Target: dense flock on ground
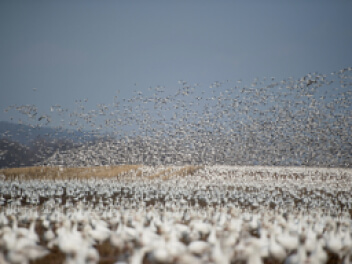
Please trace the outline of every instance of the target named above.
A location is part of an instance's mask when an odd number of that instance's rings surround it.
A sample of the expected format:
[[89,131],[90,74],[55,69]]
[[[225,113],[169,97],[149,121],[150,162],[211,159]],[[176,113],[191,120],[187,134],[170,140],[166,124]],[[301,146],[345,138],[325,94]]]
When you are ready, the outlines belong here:
[[[58,168],[50,176],[45,167],[37,167],[37,176],[6,170],[1,171],[0,186],[0,263],[190,263],[251,263],[350,263],[352,252],[352,169],[337,169],[282,167],[203,166],[197,167],[162,166],[158,167],[136,166],[123,168],[119,172],[109,171],[108,166],[104,174],[110,177],[91,177],[99,168],[82,169],[77,174],[71,168]],[[77,175],[69,178],[65,173],[70,169],[70,175]]]

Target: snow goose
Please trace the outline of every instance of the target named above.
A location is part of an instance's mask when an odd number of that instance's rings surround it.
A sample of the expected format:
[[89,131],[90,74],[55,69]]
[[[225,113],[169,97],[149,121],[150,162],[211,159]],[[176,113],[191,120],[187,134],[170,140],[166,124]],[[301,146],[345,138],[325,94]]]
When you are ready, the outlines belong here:
[[247,238],[239,243],[235,249],[235,256],[236,260],[243,261],[244,261],[248,264],[262,264],[263,262],[261,258],[261,242],[259,239],[251,237],[252,238]]
[[104,241],[110,238],[111,231],[110,230],[106,225],[101,222],[103,221],[98,221],[100,222],[95,222],[94,227],[94,229],[88,227],[90,227],[88,224],[86,231],[88,231],[88,233],[94,240],[98,241],[99,244],[103,243]]
[[19,250],[17,252],[26,256],[27,259],[31,261],[36,261],[34,260],[39,259],[49,254],[49,251],[43,247],[39,245],[33,244],[29,244],[25,246],[24,246]]
[[150,253],[148,259],[151,263],[172,263],[173,259],[173,257],[170,253],[168,249],[165,244],[159,244],[159,246],[158,247],[153,249]]
[[16,247],[17,239],[16,233],[10,228],[6,226],[2,229],[2,237],[0,241],[2,247],[6,250],[10,252]]
[[[8,244],[8,254],[8,258],[11,262],[16,263],[27,263],[32,260],[35,260],[44,256],[50,252],[41,246],[37,245],[36,241],[31,239],[27,237],[20,237],[16,239],[14,244]],[[5,242],[9,242],[8,241],[5,236]],[[14,238],[13,236],[12,239]]]
[[54,238],[55,240],[55,234],[52,229],[53,228],[49,227],[48,230],[47,229],[44,233],[44,240],[47,242],[49,242],[53,240]]
[[28,239],[32,240],[36,242],[39,242],[39,238],[35,230],[36,221],[34,220],[32,220],[32,221],[29,228],[27,235],[26,235]]
[[278,234],[277,237],[277,242],[284,247],[288,254],[298,248],[298,236],[290,234],[289,229],[288,227],[285,227],[282,233]]
[[192,220],[190,224],[190,227],[199,234],[201,240],[207,240],[208,237],[210,233],[211,229],[210,225],[200,220]]
[[18,226],[18,222],[16,216],[12,215],[10,215],[10,219],[12,220],[12,230],[15,234],[17,236],[27,236],[29,230],[27,228],[19,227]]
[[14,251],[9,251],[7,254],[7,259],[11,262],[9,263],[29,264],[29,261],[27,257],[23,254],[19,254],[18,252]]
[[204,254],[208,251],[210,247],[209,243],[208,243],[204,241],[197,240],[192,242],[188,245],[188,251],[193,254],[199,256],[203,255]]
[[193,255],[189,253],[184,253],[186,254],[181,255],[176,258],[175,262],[181,264],[199,264],[203,263],[198,257],[194,256]]
[[268,233],[267,229],[262,228],[260,234],[260,241],[261,247],[260,252],[261,252],[260,254],[262,258],[268,258],[269,256],[269,242],[270,242]]
[[272,234],[270,235],[269,248],[269,252],[270,256],[274,258],[276,260],[280,262],[284,261],[285,257],[286,259],[286,254],[285,250],[281,245],[276,242],[276,238],[274,234]]
[[77,253],[81,248],[83,241],[83,240],[82,236],[80,232],[72,232],[70,229],[71,225],[70,221],[67,219],[65,219],[63,227],[57,230],[58,234],[58,246],[62,252],[66,254],[67,255],[76,255]]
[[325,250],[324,249],[324,245],[325,243],[323,239],[318,239],[314,250],[310,256],[309,258],[313,261],[310,262],[319,264],[322,263],[326,263],[328,259],[328,256]]
[[[328,231],[325,237],[325,241],[327,250],[332,253],[338,255],[341,260],[342,257],[342,249],[343,245],[342,242],[342,238],[340,230],[340,225],[335,223],[333,223],[332,229]],[[337,227],[335,226],[338,225]]]
[[344,263],[349,263],[350,259],[352,255],[352,241],[351,237],[350,228],[347,228],[344,233],[342,239],[342,243],[343,245],[342,250],[342,254],[344,261]]
[[143,263],[143,261],[145,254],[151,249],[147,246],[145,247],[135,247],[133,251],[132,255],[129,260],[129,263],[132,264],[139,264]]
[[315,249],[317,241],[317,235],[309,226],[308,229],[305,233],[305,248],[306,250],[309,254]]
[[216,236],[216,229],[214,226],[213,229],[209,237],[209,240],[208,240],[213,246],[211,252],[211,259],[214,263],[219,264],[227,264],[231,263],[231,256],[230,252],[227,247],[224,246],[224,247],[221,246],[220,241]]

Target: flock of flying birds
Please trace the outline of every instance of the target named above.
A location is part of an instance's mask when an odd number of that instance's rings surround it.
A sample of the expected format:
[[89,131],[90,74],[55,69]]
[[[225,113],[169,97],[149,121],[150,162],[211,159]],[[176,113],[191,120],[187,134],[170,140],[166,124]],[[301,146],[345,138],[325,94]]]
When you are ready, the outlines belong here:
[[289,78],[278,81],[273,77],[260,79],[256,78],[249,85],[240,80],[233,84],[229,81],[212,83],[207,92],[198,84],[192,85],[180,80],[178,90],[170,92],[164,87],[149,88],[148,95],[138,90],[129,100],[115,96],[112,104],[98,104],[96,109],[87,109],[88,99],[76,100],[76,109],[72,111],[63,108],[59,105],[53,105],[48,113],[41,114],[35,105],[10,106],[5,111],[10,113],[14,111],[21,114],[20,122],[37,128],[54,123],[59,131],[69,127],[74,131],[81,131],[86,134],[101,136],[101,140],[90,141],[68,151],[57,150],[52,157],[44,160],[41,164],[50,165],[73,165],[77,166],[94,165],[141,164],[150,165],[215,164],[238,165],[257,165],[351,167],[352,161],[351,125],[352,121],[352,68],[348,67],[329,74],[310,73],[299,79]]

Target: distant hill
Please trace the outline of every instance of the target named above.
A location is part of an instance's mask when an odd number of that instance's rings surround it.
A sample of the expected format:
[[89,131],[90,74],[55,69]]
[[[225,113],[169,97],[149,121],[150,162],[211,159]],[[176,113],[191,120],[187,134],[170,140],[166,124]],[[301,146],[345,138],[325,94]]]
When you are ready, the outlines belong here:
[[17,142],[10,141],[6,139],[0,139],[0,168],[11,167],[30,166],[33,162],[32,163],[32,158],[34,157],[33,153],[30,149],[30,148]]
[[5,139],[25,145],[30,146],[33,142],[39,138],[63,139],[70,140],[77,143],[80,142],[86,142],[93,139],[94,135],[90,132],[82,132],[75,130],[61,129],[57,128],[45,127],[33,127],[29,125],[19,124],[9,122],[5,121],[0,121],[0,139]]
[[37,164],[39,164],[44,160],[53,155],[57,150],[64,151],[74,148],[83,144],[83,143],[94,142],[96,137],[91,132],[81,132],[73,130],[63,130],[47,127],[32,127],[28,125],[18,124],[2,121],[0,121],[0,168],[11,167],[31,166]]

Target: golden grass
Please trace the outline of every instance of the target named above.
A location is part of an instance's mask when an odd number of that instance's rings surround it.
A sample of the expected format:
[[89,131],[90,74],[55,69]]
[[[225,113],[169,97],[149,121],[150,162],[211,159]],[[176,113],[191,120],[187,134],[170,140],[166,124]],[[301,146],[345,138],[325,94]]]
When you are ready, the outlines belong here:
[[[16,168],[0,169],[0,175],[4,175],[6,180],[12,180],[17,179],[21,180],[40,179],[54,180],[57,179],[80,179],[103,178],[119,177],[129,172],[134,171],[139,178],[142,174],[141,170],[138,170],[142,165],[121,165],[119,166],[109,166],[87,167],[72,168],[70,167],[53,167],[39,166]],[[160,178],[164,180],[167,180],[174,176],[181,176],[194,175],[194,173],[202,167],[200,166],[186,166],[175,170],[175,167],[166,168],[148,177],[150,179]]]
[[[37,179],[78,179],[101,178],[106,178],[117,177],[128,172],[132,171],[136,171],[141,165],[121,165],[119,166],[111,166],[89,167],[72,168],[60,167],[52,167],[36,166],[30,167],[16,168],[0,169],[0,175],[5,175],[5,180],[12,180],[17,178],[22,180]],[[137,176],[141,175],[140,171],[138,171]]]
[[179,172],[178,175],[183,176],[191,175],[192,176],[200,169],[204,167],[202,166],[185,166],[187,167],[183,167]]
[[173,170],[175,169],[171,167],[164,170],[157,172],[159,173],[154,174],[149,177],[151,179],[160,178],[164,180],[167,180],[175,176],[181,176],[194,175],[195,172],[202,168],[202,166],[193,166],[189,165],[191,166],[186,166],[181,168],[177,170]]
[[164,176],[171,172],[172,170],[172,168],[168,168],[164,170],[162,170],[154,174],[149,176],[149,179],[161,178],[166,177]]

